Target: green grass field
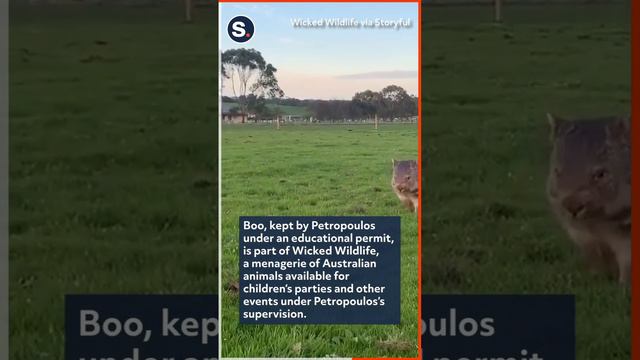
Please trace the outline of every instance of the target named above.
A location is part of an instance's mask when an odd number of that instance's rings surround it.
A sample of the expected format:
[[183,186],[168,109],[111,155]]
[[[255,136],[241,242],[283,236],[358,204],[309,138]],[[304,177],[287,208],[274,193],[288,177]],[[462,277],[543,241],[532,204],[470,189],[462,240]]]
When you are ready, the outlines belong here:
[[238,294],[234,291],[223,291],[223,357],[322,357],[329,356],[352,357],[415,357],[417,353],[418,247],[417,216],[404,209],[390,187],[392,168],[391,159],[417,159],[417,125],[382,125],[377,132],[372,126],[312,125],[285,126],[278,130],[271,126],[224,126],[222,133],[222,286],[238,281],[238,216],[402,216],[401,325],[356,326],[352,325],[239,325]]
[[[11,12],[10,57],[10,180],[11,360],[63,359],[63,295],[69,293],[211,293],[217,290],[216,173],[217,146],[216,69],[216,14],[212,9],[197,9],[195,25],[182,25],[180,8],[72,7],[15,9]],[[620,6],[506,7],[504,26],[489,25],[491,10],[480,6],[425,9],[423,83],[425,172],[424,265],[424,290],[441,293],[576,293],[578,302],[578,360],[630,359],[629,296],[603,278],[586,273],[567,240],[548,212],[543,191],[548,148],[545,111],[569,115],[629,112],[630,82],[628,8]],[[325,211],[400,211],[388,188],[390,149],[372,149],[356,160],[352,143],[369,141],[365,128],[341,134],[349,151],[339,156],[362,171],[339,174],[331,155],[320,159],[326,178],[295,180],[283,172],[276,179],[325,184],[327,192]],[[415,332],[363,327],[324,327],[325,332],[309,334],[301,327],[255,328],[255,333],[244,333],[245,346],[267,348],[273,332],[291,336],[270,349],[303,356],[333,348],[338,355],[354,353],[388,336],[390,347],[406,337],[413,342]],[[360,186],[339,189],[326,185],[330,175]],[[267,202],[283,214],[303,214],[278,200]],[[262,334],[269,335],[262,343],[245,341]],[[344,205],[347,195],[365,200]],[[282,128],[293,142],[296,129]],[[382,130],[383,140],[400,135]],[[226,343],[232,351],[242,339]],[[276,156],[268,151],[260,156]]]
[[490,19],[491,12],[480,7],[425,10],[423,81],[424,126],[423,130],[426,182],[424,204],[423,289],[429,293],[573,293],[577,300],[577,358],[581,360],[630,359],[630,297],[614,283],[586,271],[576,252],[549,212],[544,191],[549,149],[546,111],[568,116],[584,116],[604,114],[626,114],[630,112],[630,49],[628,11],[625,7],[595,6],[506,7],[504,25],[483,24],[477,19]]
[[181,24],[179,11],[170,9],[85,8],[72,6],[50,9],[18,9],[11,13],[10,98],[10,304],[11,308],[10,345],[11,360],[63,359],[64,293],[215,293],[217,288],[216,244],[217,140],[215,14],[198,13],[198,23],[191,26]]

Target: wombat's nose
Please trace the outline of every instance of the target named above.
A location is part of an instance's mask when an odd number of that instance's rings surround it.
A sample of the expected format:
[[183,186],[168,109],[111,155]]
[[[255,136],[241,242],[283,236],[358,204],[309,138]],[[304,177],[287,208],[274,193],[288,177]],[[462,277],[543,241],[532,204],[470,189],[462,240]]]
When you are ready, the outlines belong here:
[[567,197],[562,202],[563,207],[575,218],[579,217],[583,213],[586,208],[586,203],[581,200],[574,197]]

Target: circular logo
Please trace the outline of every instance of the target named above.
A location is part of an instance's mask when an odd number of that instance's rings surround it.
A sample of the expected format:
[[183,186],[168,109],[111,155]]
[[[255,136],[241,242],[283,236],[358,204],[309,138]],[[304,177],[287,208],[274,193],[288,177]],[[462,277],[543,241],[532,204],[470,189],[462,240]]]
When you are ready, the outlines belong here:
[[248,18],[244,16],[236,16],[229,22],[227,30],[229,35],[231,39],[237,42],[242,43],[246,42],[254,36],[254,25],[252,21]]

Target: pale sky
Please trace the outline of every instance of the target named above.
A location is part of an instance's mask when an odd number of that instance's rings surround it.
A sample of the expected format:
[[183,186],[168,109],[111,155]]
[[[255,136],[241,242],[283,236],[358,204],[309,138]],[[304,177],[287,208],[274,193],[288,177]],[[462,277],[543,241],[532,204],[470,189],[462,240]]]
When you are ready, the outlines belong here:
[[[286,96],[302,99],[350,99],[357,92],[369,89],[377,91],[390,84],[402,86],[409,94],[418,95],[418,3],[224,3],[220,5],[220,51],[232,48],[253,48],[261,52],[266,61],[278,68],[277,79]],[[366,19],[375,23],[376,19],[386,21],[410,20],[410,27],[386,28],[378,26],[371,28],[314,28],[294,27],[291,19],[333,19],[352,18],[362,22]],[[234,42],[227,33],[227,25],[232,18],[241,15],[250,18],[255,26],[254,36],[245,43]],[[233,96],[230,85],[225,84],[224,95]]]

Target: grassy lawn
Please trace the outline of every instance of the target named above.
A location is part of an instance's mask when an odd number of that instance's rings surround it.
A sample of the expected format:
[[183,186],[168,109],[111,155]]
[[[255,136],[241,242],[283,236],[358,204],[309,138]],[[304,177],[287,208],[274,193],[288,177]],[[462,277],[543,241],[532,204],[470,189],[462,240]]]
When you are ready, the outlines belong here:
[[373,215],[402,216],[401,277],[401,325],[371,325],[280,325],[239,325],[238,294],[230,290],[223,293],[223,312],[222,317],[223,357],[293,357],[358,356],[415,357],[417,344],[417,216],[404,209],[391,189],[391,159],[417,159],[417,125],[408,125],[382,125],[377,132],[372,126],[311,125],[285,126],[278,131],[271,126],[224,126],[222,133],[222,281],[224,285],[238,280],[238,217],[268,215],[296,216],[347,215],[360,216]]
[[546,111],[568,116],[608,114],[626,114],[630,112],[630,47],[628,11],[624,6],[595,6],[506,7],[504,25],[490,25],[491,9],[479,7],[425,9],[423,81],[425,184],[423,267],[424,290],[429,293],[571,293],[577,296],[577,358],[581,360],[630,359],[630,296],[616,285],[599,276],[588,273],[567,238],[549,212],[544,191],[549,149]]
[[217,290],[216,218],[217,161],[216,52],[215,14],[198,12],[196,25],[182,25],[178,9],[88,8],[72,6],[56,8],[14,9],[11,14],[10,98],[10,214],[10,250],[11,360],[63,359],[63,296],[67,293],[213,293]]

